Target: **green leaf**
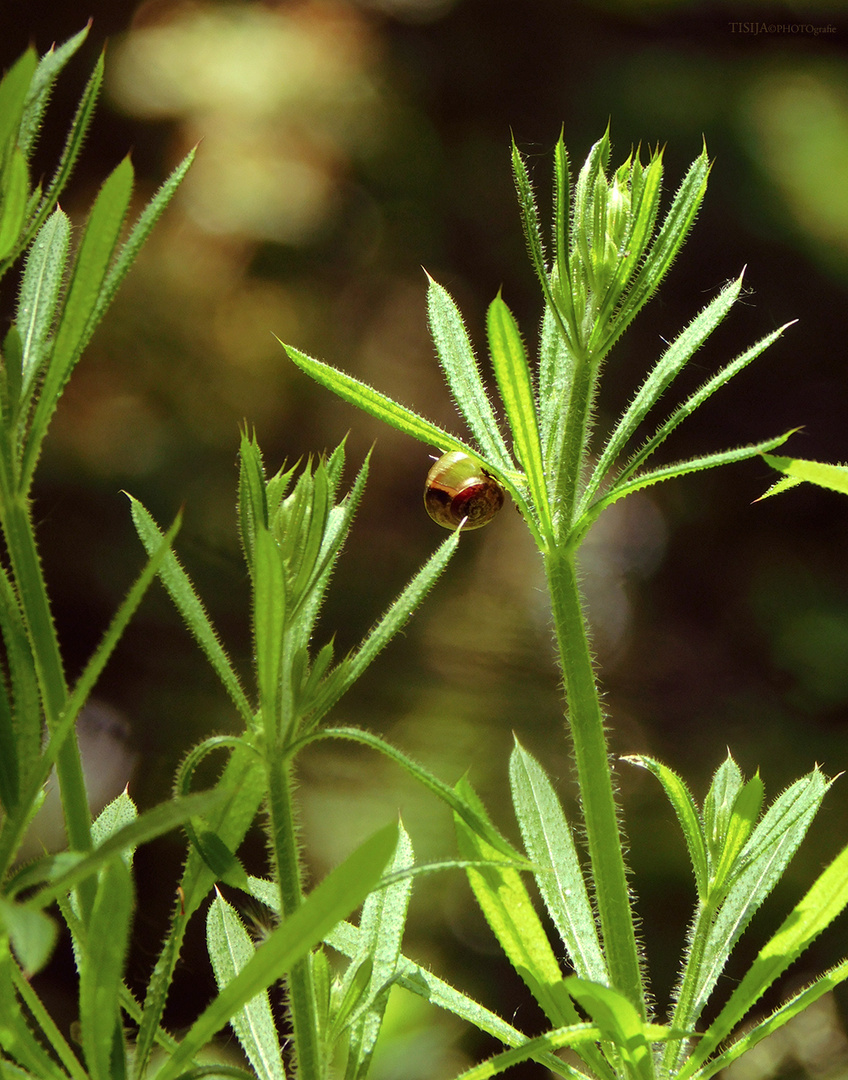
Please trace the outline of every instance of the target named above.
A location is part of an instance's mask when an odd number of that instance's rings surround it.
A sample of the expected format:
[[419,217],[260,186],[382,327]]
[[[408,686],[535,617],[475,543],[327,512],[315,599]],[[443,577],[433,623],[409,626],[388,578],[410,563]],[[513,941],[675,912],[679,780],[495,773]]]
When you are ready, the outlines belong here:
[[313,891],[304,903],[281,925],[275,929],[248,962],[193,1024],[172,1056],[157,1073],[157,1080],[173,1080],[197,1052],[210,1041],[214,1034],[255,996],[281,978],[316,945],[320,943],[333,927],[356,907],[374,887],[397,846],[397,829],[393,824],[381,830],[364,842],[344,863],[329,874]]
[[514,442],[514,448],[525,473],[543,534],[550,535],[552,525],[549,508],[533,387],[523,343],[515,319],[499,295],[490,305],[487,316],[487,328],[493,367]]
[[750,836],[760,813],[764,795],[764,785],[758,774],[744,784],[733,802],[732,814],[724,832],[722,849],[712,871],[711,891],[721,892],[736,867],[738,858]]
[[609,976],[598,937],[596,924],[570,827],[551,783],[538,763],[516,740],[510,763],[510,779],[515,810],[528,856],[539,868],[534,875],[543,899],[566,948],[570,960],[578,974],[589,980],[609,983]]
[[[723,290],[678,336],[665,351],[651,370],[630,404],[621,416],[601,453],[583,497],[583,503],[587,504],[602,484],[608,472],[650,410],[704,342],[726,316],[738,297],[742,285],[741,276]],[[674,429],[664,424],[663,439]],[[639,465],[647,455],[643,449],[639,456]],[[632,472],[636,466],[631,464],[627,472]]]
[[327,728],[319,729],[308,741],[327,739],[344,739],[357,742],[377,750],[398,764],[410,775],[439,798],[467,825],[470,830],[484,839],[486,843],[497,851],[511,864],[520,864],[524,861],[516,850],[502,837],[479,807],[476,795],[470,803],[461,793],[444,783],[423,767],[386,741],[373,733],[353,728]]
[[84,855],[74,853],[43,860],[36,864],[29,873],[25,871],[17,875],[14,881],[14,892],[19,892],[33,884],[32,873],[37,870],[39,880],[43,879],[45,869],[55,868],[55,873],[51,874],[48,883],[25,901],[25,907],[39,911],[65,894],[81,881],[98,871],[116,854],[127,852],[181,825],[193,816],[199,816],[223,801],[225,792],[214,789],[210,791],[191,795],[162,804],[144,812],[132,823],[121,828],[94,850]]
[[255,639],[258,693],[267,743],[272,746],[279,734],[280,712],[280,701],[286,609],[286,594],[282,552],[271,534],[266,528],[258,527],[254,539],[253,580],[253,619]]
[[[180,902],[174,905],[170,929],[148,983],[135,1048],[133,1075],[135,1080],[146,1078],[154,1042],[160,1039],[161,1022],[189,921],[206,898],[214,882],[214,876],[197,852],[191,850],[179,886],[182,891]],[[221,793],[221,801],[203,816],[207,826],[214,830],[231,851],[238,850],[258,811],[267,789],[267,780],[263,763],[257,753],[244,744],[237,742],[216,788]]]
[[[99,846],[125,826],[130,825],[138,819],[138,811],[133,800],[126,790],[105,806],[92,824],[92,839],[95,846]],[[131,864],[135,848],[131,847],[126,851],[127,863]]]
[[733,1062],[818,1000],[827,993],[831,993],[836,987],[848,978],[848,960],[845,960],[817,978],[812,984],[795,994],[768,1017],[757,1024],[697,1071],[698,1080],[706,1080]]
[[448,564],[458,546],[461,533],[457,531],[452,533],[443,541],[353,653],[340,662],[324,680],[312,701],[304,701],[304,708],[310,711],[309,726],[314,727],[361,676],[376,657],[405,625],[412,614],[420,605]]
[[627,1074],[652,1080],[654,1073],[651,1043],[655,1037],[656,1026],[646,1024],[635,1007],[626,996],[610,987],[573,976],[565,980],[568,991],[579,1005],[590,1017],[601,1033],[602,1038],[613,1043],[627,1065]]
[[[208,911],[206,924],[207,946],[219,991],[223,991],[255,955],[256,949],[237,912],[216,890],[216,896]],[[230,1024],[259,1080],[281,1080],[285,1074],[280,1047],[267,989],[261,991],[230,1019]]]
[[[41,1080],[67,1080],[68,1073],[76,1080],[88,1080],[87,1076],[37,997],[29,981],[21,973],[7,947],[0,951],[0,1029],[3,1033],[3,1061],[4,1079],[8,1067],[6,1055],[10,1055],[29,1072],[23,1075]],[[33,1018],[39,1021],[52,1049],[67,1068],[67,1074],[29,1028]],[[26,1017],[20,1003],[22,999],[28,1011]]]
[[45,109],[55,80],[70,59],[77,51],[88,36],[89,25],[84,28],[56,49],[54,45],[39,61],[31,82],[19,128],[19,145],[28,159],[35,145]]
[[[18,595],[5,567],[0,566],[0,622],[8,672],[8,706],[10,710],[9,727],[4,730],[3,769],[8,786],[4,798],[10,800],[6,805],[7,813],[12,814],[12,806],[17,806],[26,778],[30,776],[40,758],[43,738],[40,700],[36,672]],[[0,868],[5,869],[14,853],[5,845],[10,823],[7,819],[0,834],[4,838],[0,843]],[[25,817],[29,811],[28,806],[24,811]]]
[[777,339],[790,324],[788,323],[762,339],[728,364],[687,399],[675,411],[631,458],[616,479],[617,484],[626,480],[640,468],[651,454],[657,450],[673,431],[677,427],[713,394],[749,364]]
[[192,164],[195,156],[195,150],[191,150],[169,175],[139,216],[119,250],[107,273],[86,330],[87,340],[101,320],[153,228],[164,212]]
[[[479,905],[506,956],[528,987],[552,1023],[558,1026],[578,1022],[578,1017],[565,989],[562,973],[519,873],[513,866],[497,866],[503,859],[499,852],[469,829],[462,819],[455,817],[459,850],[462,857],[471,860],[482,860],[491,865],[468,867],[466,873]],[[460,780],[456,791],[474,807],[478,815],[485,817],[485,811],[468,783]]]
[[695,457],[642,473],[623,483],[617,482],[610,492],[597,499],[581,518],[575,530],[575,535],[583,536],[604,509],[627,495],[665,481],[708,469],[736,463],[758,456],[783,444],[795,432],[789,431],[763,442]]
[[704,826],[708,855],[711,863],[720,857],[724,848],[725,838],[733,811],[733,807],[744,783],[743,777],[738,765],[729,753],[714,775],[704,803]]
[[[223,648],[211,621],[188,575],[173,553],[169,551],[159,572],[161,579],[172,600],[221,681],[244,721],[249,725],[252,721],[253,711],[230,660]],[[150,554],[161,541],[162,533],[149,513],[140,502],[130,495],[132,518],[139,536],[146,549]]]
[[[737,985],[726,1005],[705,1034],[696,1050],[678,1074],[680,1080],[684,1080],[693,1075],[727,1037],[749,1010],[782,973],[848,905],[848,847],[846,847],[822,873],[804,897],[787,917],[778,930],[760,951],[750,968]],[[838,974],[841,982],[848,972]]]
[[15,953],[25,973],[28,978],[42,969],[49,960],[55,946],[58,934],[58,930],[54,920],[41,911],[34,911],[19,904],[12,903],[0,897],[0,923],[8,934]]
[[705,146],[701,154],[691,165],[667,213],[662,225],[629,288],[616,314],[613,333],[604,344],[604,351],[608,350],[623,333],[641,309],[656,291],[682,245],[694,221],[705,193],[710,166]]
[[14,251],[25,222],[29,192],[29,175],[26,161],[22,152],[17,148],[13,154],[9,165],[3,174],[0,195],[0,264]]
[[[350,1030],[346,1074],[347,1080],[363,1080],[368,1072],[388,1001],[389,991],[397,971],[412,885],[412,878],[401,876],[390,885],[369,895],[364,903],[360,926],[360,950],[371,967],[365,1006]],[[401,875],[413,865],[412,844],[406,831],[400,825],[397,848],[388,872]],[[362,961],[354,961],[351,966],[355,970],[360,969]]]
[[[529,1047],[535,1043],[501,1018],[433,974],[428,968],[422,967],[406,957],[400,956],[395,977],[398,986],[447,1011],[511,1047]],[[343,955],[351,959],[359,953],[359,929],[343,921],[326,938],[327,943]],[[574,1071],[548,1051],[546,1046],[533,1046],[527,1057],[537,1061],[556,1075],[574,1077]],[[251,890],[262,902],[275,891],[274,886],[251,878]],[[258,892],[254,892],[257,883],[261,886]]]
[[0,84],[0,168],[4,174],[12,158],[29,88],[37,67],[37,57],[33,48],[28,48],[6,72]]
[[28,487],[48,425],[66,383],[93,328],[91,321],[126,216],[133,185],[133,171],[129,159],[124,159],[104,182],[91,210],[75,260],[67,293],[56,332],[43,384],[33,418],[22,469],[24,490]]
[[53,328],[61,288],[65,278],[70,232],[70,221],[63,211],[57,209],[47,220],[38,233],[28,255],[22,280],[16,316],[16,323],[21,337],[22,353],[22,395],[25,399],[34,379],[39,373],[46,358],[48,340]]
[[122,1043],[120,1021],[120,992],[128,949],[133,893],[130,871],[121,858],[112,858],[100,874],[95,902],[85,937],[85,955],[80,974],[79,1002],[83,1052],[92,1080],[117,1080],[114,1065],[115,1039]]
[[[692,991],[682,1013],[675,1013],[675,1025],[689,1029],[696,1023],[737,941],[780,877],[806,834],[830,784],[817,769],[795,783],[777,798],[754,830],[728,874],[728,882],[721,885],[726,895],[712,924],[708,929],[700,961],[691,974]],[[728,819],[728,830],[733,820],[732,807]],[[688,968],[684,978],[691,979]]]
[[0,807],[3,813],[7,815],[13,812],[17,806],[20,789],[20,764],[18,758],[16,731],[5,679],[0,678]]
[[477,361],[459,310],[447,291],[428,276],[428,309],[431,332],[448,385],[452,392],[458,408],[466,420],[485,457],[506,473],[515,467],[498,426],[496,417],[481,377]]
[[700,817],[693,797],[681,777],[666,766],[652,758],[641,755],[625,756],[622,760],[646,769],[659,779],[675,812],[683,832],[692,865],[696,883],[699,903],[703,903],[706,897],[708,886],[708,868],[707,851]]
[[[517,1047],[497,1054],[487,1060],[461,1073],[455,1080],[489,1080],[515,1065],[528,1060],[543,1061],[543,1055],[553,1055],[555,1051],[572,1047],[577,1053],[587,1044],[592,1044],[600,1038],[599,1029],[591,1025],[578,1023],[555,1029],[535,1038],[528,1040]],[[585,1074],[566,1066],[567,1071],[559,1074],[578,1080]]]
[[780,481],[767,491],[761,498],[765,498],[805,481],[842,494],[848,494],[848,466],[788,457],[781,457],[765,454],[764,458],[768,464],[786,477],[787,481]]
[[101,53],[87,82],[78,106],[59,162],[47,190],[39,204],[37,212],[30,223],[26,241],[37,232],[46,218],[53,210],[66,185],[80,154],[85,138],[92,120],[103,77],[105,56]]
[[283,347],[292,361],[303,371],[321,385],[327,388],[352,405],[428,445],[437,447],[444,452],[451,449],[462,450],[474,457],[479,457],[478,451],[462,442],[457,438],[362,382],[320,361],[311,358],[281,341]]

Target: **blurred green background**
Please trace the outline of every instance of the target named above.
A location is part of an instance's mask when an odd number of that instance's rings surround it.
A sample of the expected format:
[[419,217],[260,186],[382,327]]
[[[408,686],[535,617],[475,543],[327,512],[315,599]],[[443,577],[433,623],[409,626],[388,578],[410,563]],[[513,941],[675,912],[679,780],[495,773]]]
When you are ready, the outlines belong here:
[[[239,422],[254,424],[270,467],[331,447],[346,435],[351,472],[375,441],[370,485],[326,608],[323,632],[344,650],[354,644],[442,537],[420,503],[428,451],[339,403],[290,366],[272,334],[357,375],[449,427],[457,427],[427,333],[423,266],[455,295],[482,354],[484,309],[500,287],[532,344],[542,309],[516,212],[507,151],[512,130],[548,205],[550,153],[561,126],[576,167],[610,121],[615,165],[635,146],[666,145],[666,202],[704,140],[715,162],[705,204],[690,240],[657,297],[617,347],[608,366],[598,426],[605,429],[667,341],[744,265],[750,293],[697,359],[687,389],[776,325],[799,320],[769,352],[678,433],[667,453],[680,458],[804,426],[789,446],[798,456],[836,461],[848,459],[848,12],[844,3],[504,0],[311,0],[260,2],[1,0],[0,57],[5,67],[31,41],[42,52],[93,19],[89,40],[62,83],[41,151],[48,172],[92,61],[108,38],[105,96],[65,210],[82,216],[104,175],[131,149],[141,201],[194,143],[198,160],[72,379],[51,432],[36,489],[43,555],[70,671],[79,670],[142,561],[122,489],[133,492],[164,522],[186,507],[178,548],[236,662],[249,671],[248,594],[233,518]],[[771,797],[817,762],[831,776],[848,767],[848,500],[809,488],[755,505],[772,478],[762,462],[667,485],[615,507],[591,535],[583,564],[615,753],[653,753],[686,775],[699,800],[728,746],[748,775],[759,767]],[[514,837],[506,780],[513,733],[545,763],[573,808],[574,790],[539,564],[517,514],[506,512],[489,528],[471,536],[421,613],[333,717],[380,732],[452,783],[467,769],[500,825]],[[231,730],[235,717],[160,589],[148,597],[98,690],[127,716],[139,761],[130,790],[143,805],[166,797],[177,762],[202,735]],[[450,815],[385,762],[341,744],[302,759],[305,842],[319,876],[371,829],[401,812],[422,860],[453,852]],[[665,799],[649,777],[623,766],[620,773],[639,907],[658,1003],[668,1000],[694,897],[684,849]],[[407,950],[532,1033],[542,1018],[499,958],[460,872],[422,881],[414,898]],[[405,1012],[401,1003],[379,1077],[447,1077],[493,1047],[423,1007]],[[764,1056],[739,1065],[746,1075],[848,1075],[838,1002]],[[784,883],[739,948],[740,963],[848,836],[848,787],[839,781]],[[140,854],[139,941],[132,974],[143,985],[173,899],[181,848],[178,839]],[[187,1023],[212,984],[199,939],[186,953],[169,1020]],[[845,921],[784,982],[785,990],[845,954]],[[62,996],[59,962],[45,993]],[[245,858],[261,873],[261,842]]]

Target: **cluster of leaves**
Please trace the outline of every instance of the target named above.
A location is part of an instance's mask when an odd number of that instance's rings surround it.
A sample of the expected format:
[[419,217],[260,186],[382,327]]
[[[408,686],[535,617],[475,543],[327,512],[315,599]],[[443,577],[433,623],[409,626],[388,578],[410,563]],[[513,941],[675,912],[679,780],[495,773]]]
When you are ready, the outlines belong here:
[[[489,355],[508,431],[500,427],[460,313],[446,290],[429,280],[429,311],[432,333],[447,385],[477,445],[471,445],[353,377],[286,345],[289,357],[308,375],[351,403],[427,444],[468,453],[505,486],[523,514],[545,562],[565,687],[590,863],[583,871],[564,813],[543,770],[518,746],[510,774],[516,813],[539,889],[577,976],[565,978],[521,880],[522,855],[473,825],[457,820],[461,854],[477,865],[467,872],[478,902],[505,952],[554,1027],[535,1040],[505,1041],[510,1049],[465,1076],[492,1076],[518,1061],[533,1057],[561,1075],[581,1075],[552,1056],[554,1051],[569,1045],[595,1077],[710,1076],[847,976],[844,962],[719,1053],[719,1047],[751,1011],[767,988],[848,903],[848,848],[837,857],[766,945],[713,1024],[696,1038],[696,1026],[738,939],[798,847],[829,785],[816,770],[779,797],[756,825],[764,793],[758,777],[745,784],[731,758],[718,770],[701,813],[680,778],[657,761],[638,760],[659,777],[680,819],[695,869],[698,903],[666,1027],[651,1022],[647,965],[639,954],[623,857],[622,814],[615,800],[600,704],[573,556],[598,514],[621,497],[664,480],[762,455],[791,478],[779,488],[806,478],[835,487],[844,484],[844,470],[769,456],[789,435],[648,469],[647,462],[684,420],[764,351],[786,328],[778,328],[723,366],[637,444],[648,415],[739,299],[742,279],[731,282],[667,345],[600,446],[593,445],[597,397],[608,352],[661,283],[694,220],[706,187],[709,166],[705,152],[694,162],[658,226],[663,156],[655,152],[644,167],[636,153],[610,175],[607,135],[592,148],[572,191],[563,139],[554,149],[553,255],[547,260],[535,197],[524,161],[513,145],[513,168],[528,248],[545,300],[537,367],[532,371],[516,321],[499,295],[486,314]],[[456,792],[483,820],[486,812],[465,782]]]

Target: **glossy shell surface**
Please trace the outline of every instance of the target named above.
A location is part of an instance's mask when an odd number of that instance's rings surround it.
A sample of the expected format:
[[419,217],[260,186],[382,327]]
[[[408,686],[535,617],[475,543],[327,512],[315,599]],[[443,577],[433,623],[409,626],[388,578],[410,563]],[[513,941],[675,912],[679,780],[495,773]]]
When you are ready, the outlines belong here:
[[465,518],[464,529],[475,529],[487,524],[502,507],[505,497],[503,488],[493,476],[484,469],[478,461],[461,451],[451,451],[442,455],[429,470],[424,490],[424,503],[429,516],[441,526],[452,530],[458,528]]

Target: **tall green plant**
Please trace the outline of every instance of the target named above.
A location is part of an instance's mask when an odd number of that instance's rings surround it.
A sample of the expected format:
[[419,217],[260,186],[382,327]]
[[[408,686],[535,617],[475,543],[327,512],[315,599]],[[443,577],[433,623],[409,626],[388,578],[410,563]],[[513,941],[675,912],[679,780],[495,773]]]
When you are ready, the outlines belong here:
[[696,1032],[699,1019],[738,938],[796,850],[829,785],[816,769],[778,798],[760,820],[763,792],[759,777],[745,782],[731,758],[718,771],[701,810],[681,779],[666,766],[647,758],[630,759],[658,776],[678,816],[692,860],[698,898],[679,983],[664,1028],[652,1022],[646,966],[637,941],[624,857],[623,813],[616,796],[576,563],[579,547],[599,515],[615,501],[656,483],[774,451],[789,435],[669,464],[653,465],[652,456],[694,411],[766,349],[786,328],[781,327],[738,355],[670,410],[646,438],[641,433],[669,388],[739,298],[742,280],[732,281],[674,338],[649,370],[608,434],[595,432],[596,401],[610,350],[660,285],[689,231],[706,190],[709,168],[705,149],[692,164],[664,216],[659,216],[663,163],[658,151],[643,165],[637,153],[612,171],[608,133],[592,149],[573,186],[562,137],[554,150],[554,210],[551,234],[545,239],[525,162],[513,144],[512,165],[529,254],[542,291],[543,313],[538,361],[531,366],[517,323],[500,294],[491,302],[486,319],[489,357],[506,425],[499,425],[460,314],[446,290],[430,279],[428,295],[430,326],[446,382],[475,442],[468,443],[353,377],[286,345],[288,355],[303,371],[347,401],[431,446],[468,455],[482,476],[500,482],[520,509],[544,562],[566,698],[568,730],[574,753],[589,860],[583,869],[563,809],[541,766],[516,745],[510,772],[515,810],[539,888],[576,975],[565,978],[531,905],[515,860],[487,821],[485,835],[466,810],[485,818],[485,810],[465,781],[455,792],[467,813],[456,821],[462,855],[480,865],[467,871],[472,888],[501,946],[549,1018],[553,1030],[531,1041],[500,1035],[511,1048],[465,1076],[488,1077],[520,1060],[534,1058],[570,1076],[575,1069],[550,1064],[553,1050],[572,1046],[588,1072],[599,1077],[710,1076],[848,974],[846,961],[727,1047],[718,1050],[775,979],[848,902],[848,849],[843,850],[771,938],[707,1032]]

